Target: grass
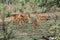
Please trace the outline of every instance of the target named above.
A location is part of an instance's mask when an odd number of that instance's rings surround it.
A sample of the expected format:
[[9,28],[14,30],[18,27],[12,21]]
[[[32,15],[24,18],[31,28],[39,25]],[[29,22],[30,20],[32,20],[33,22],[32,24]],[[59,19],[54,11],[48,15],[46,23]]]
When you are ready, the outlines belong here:
[[[38,23],[37,28],[39,30],[39,32],[36,31],[35,30],[32,30],[32,24],[29,23],[27,24],[27,27],[23,25],[18,30],[16,29],[16,25],[15,24],[9,24],[7,23],[7,25],[6,26],[8,26],[8,27],[11,26],[13,32],[14,38],[11,38],[10,40],[34,40],[34,39],[38,39],[38,40],[44,40],[42,39],[42,36],[47,36],[47,35],[50,35],[50,33],[48,33],[48,30],[49,30],[50,26],[49,26],[51,24],[53,25],[54,23],[56,23],[56,24],[60,24],[60,20],[56,20],[56,22],[54,22],[54,20],[48,20],[48,25],[46,24],[46,22],[43,21],[41,21],[41,23]],[[40,26],[40,24],[42,25]],[[1,27],[2,25],[0,25]],[[1,24],[1,23],[0,23]],[[9,29],[8,30],[9,30]],[[26,33],[26,34],[25,33]],[[22,34],[22,35],[21,35]]]

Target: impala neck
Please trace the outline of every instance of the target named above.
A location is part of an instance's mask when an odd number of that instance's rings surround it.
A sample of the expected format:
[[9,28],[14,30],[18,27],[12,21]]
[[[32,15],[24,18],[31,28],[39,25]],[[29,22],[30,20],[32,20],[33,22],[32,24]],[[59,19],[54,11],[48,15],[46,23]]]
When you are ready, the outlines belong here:
[[18,14],[21,15],[22,15],[22,12],[18,11]]

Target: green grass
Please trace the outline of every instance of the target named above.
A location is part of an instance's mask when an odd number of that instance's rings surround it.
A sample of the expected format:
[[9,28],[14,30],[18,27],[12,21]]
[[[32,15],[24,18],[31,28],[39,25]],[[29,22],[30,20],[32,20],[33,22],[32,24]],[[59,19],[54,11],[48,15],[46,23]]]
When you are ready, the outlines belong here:
[[[55,22],[53,20],[50,20],[48,21],[48,25],[46,24],[46,22],[44,22],[43,21],[41,23],[37,25],[37,28],[39,30],[39,32],[36,31],[36,30],[32,30],[32,24],[29,23],[29,24],[27,24],[27,27],[24,25],[21,26],[17,31],[15,23],[14,25],[13,24],[8,24],[6,26],[8,25],[8,27],[11,26],[13,33],[12,33],[14,35],[14,38],[11,39],[9,40],[33,40],[35,38],[39,40],[44,40],[41,38],[42,36],[47,36],[50,35],[50,33],[48,33],[48,31],[51,27],[49,26],[50,24],[53,24],[56,23],[56,24],[60,24],[60,20],[58,20]],[[25,35],[22,34],[22,35],[20,35],[21,33],[28,33]],[[0,23],[1,24],[1,23]],[[40,24],[41,24],[41,25]],[[1,25],[0,25],[1,26]],[[9,29],[8,29],[9,30]],[[1,30],[0,30],[1,31]]]

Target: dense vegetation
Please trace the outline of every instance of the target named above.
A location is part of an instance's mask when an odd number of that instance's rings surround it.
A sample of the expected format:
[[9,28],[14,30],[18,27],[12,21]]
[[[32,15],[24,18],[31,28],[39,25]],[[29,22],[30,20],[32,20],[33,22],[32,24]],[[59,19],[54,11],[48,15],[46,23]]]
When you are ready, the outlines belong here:
[[[40,39],[43,40],[41,37],[43,36],[54,35],[54,37],[56,37],[56,40],[60,40],[60,25],[57,25],[57,24],[60,24],[60,20],[56,20],[56,22],[54,20],[51,21],[51,20],[48,20],[48,25],[46,25],[45,21],[42,22],[42,27],[38,25],[37,29],[40,30],[40,32],[36,34],[34,34],[36,31],[32,31],[32,30],[30,26],[31,26],[31,24],[28,24],[28,27],[25,27],[23,26],[17,32],[16,25],[12,25],[12,24],[10,24],[10,22],[8,22],[8,23],[4,22],[4,21],[7,16],[10,16],[13,13],[17,12],[18,11],[18,9],[22,9],[24,13],[29,12],[29,13],[45,13],[45,12],[59,12],[60,11],[60,0],[0,0],[0,18],[2,18],[3,19],[3,22],[2,23],[0,23],[0,40],[20,40],[21,39],[21,40],[34,40],[36,38],[37,40],[40,40]],[[27,33],[27,35],[25,34],[25,35],[21,35],[21,33],[23,33],[24,32]],[[52,26],[49,25],[52,24]],[[58,26],[55,26],[55,24]],[[32,32],[32,33],[29,33],[29,32]],[[48,31],[46,31],[47,29]],[[20,33],[20,32],[22,32]],[[33,32],[34,32],[34,33]]]
[[[56,11],[60,11],[59,7],[60,9],[60,0],[0,0],[0,4],[1,6],[0,7],[3,7],[1,8],[0,9],[1,10],[5,8],[6,6],[6,9],[9,5],[10,9],[7,9],[9,13],[9,11],[12,11],[10,12],[15,11],[20,8],[21,10],[22,8],[25,12],[25,9],[27,12],[27,10],[31,12],[44,12],[53,11],[53,12]],[[32,11],[32,10],[33,10],[34,11]],[[42,11],[42,10],[43,10],[44,11]]]

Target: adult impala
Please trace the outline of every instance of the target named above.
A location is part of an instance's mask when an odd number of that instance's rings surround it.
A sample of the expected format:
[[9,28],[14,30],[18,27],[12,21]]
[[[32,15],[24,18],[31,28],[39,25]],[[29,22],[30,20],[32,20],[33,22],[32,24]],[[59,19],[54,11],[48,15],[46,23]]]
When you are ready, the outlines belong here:
[[15,20],[17,24],[17,28],[18,28],[20,24],[19,25],[19,21],[20,21],[22,17],[21,16],[23,12],[20,8],[18,12],[16,13],[18,14],[12,14],[11,17],[12,24]]

